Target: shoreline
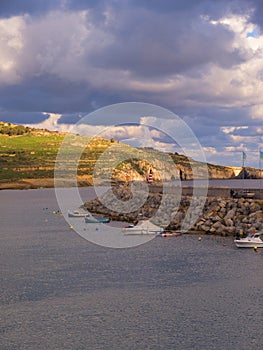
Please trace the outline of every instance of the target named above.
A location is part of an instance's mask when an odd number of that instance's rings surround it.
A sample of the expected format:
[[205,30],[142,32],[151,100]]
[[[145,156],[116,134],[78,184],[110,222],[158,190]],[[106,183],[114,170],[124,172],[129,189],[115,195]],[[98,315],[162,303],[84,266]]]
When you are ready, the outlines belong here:
[[32,189],[49,188],[53,188],[54,186],[54,179],[52,178],[47,178],[43,179],[26,179],[1,183],[0,184],[0,190],[23,190]]
[[[33,189],[50,188],[54,188],[54,178],[36,178],[32,179],[25,179],[14,181],[0,183],[0,190],[22,190]],[[59,187],[64,187],[66,188],[75,186],[75,183],[72,181],[63,180],[60,184],[64,185]],[[88,181],[80,180],[82,181],[78,181],[78,186],[80,187],[91,186],[90,182]]]
[[[259,229],[263,229],[263,202],[262,198],[256,198],[252,199],[246,198],[231,198],[229,188],[217,188],[209,187],[206,199],[206,203],[199,218],[195,223],[188,233],[195,234],[207,234],[223,236],[233,236],[242,232],[247,233]],[[84,207],[91,212],[108,216],[111,220],[116,221],[134,222],[138,221],[139,211],[145,219],[151,217],[158,208],[162,197],[163,187],[156,185],[150,188],[148,199],[139,210],[127,214],[123,213],[121,207],[116,213],[106,208],[111,208],[111,204],[105,208],[97,197],[92,200],[84,203]],[[192,198],[193,192],[191,187],[182,187],[181,192],[179,188],[172,187],[170,192],[166,195],[169,200],[161,217],[169,216],[173,217],[169,224],[169,229],[178,230],[188,210],[189,205],[188,201]],[[0,190],[17,190],[54,188],[54,178],[47,178],[45,179],[27,179],[6,183],[0,184]],[[130,185],[124,184],[116,187],[114,191],[118,198],[130,197]],[[71,181],[63,181],[59,181],[60,187],[67,188],[74,187],[77,185]],[[78,188],[90,187],[93,187],[88,181],[78,181]],[[181,201],[179,209],[175,216],[171,214],[176,207],[177,209],[179,196]],[[196,198],[198,203],[202,199],[202,190]],[[107,200],[116,201],[116,197],[110,198],[109,194],[106,194]],[[196,203],[197,207],[200,204]]]

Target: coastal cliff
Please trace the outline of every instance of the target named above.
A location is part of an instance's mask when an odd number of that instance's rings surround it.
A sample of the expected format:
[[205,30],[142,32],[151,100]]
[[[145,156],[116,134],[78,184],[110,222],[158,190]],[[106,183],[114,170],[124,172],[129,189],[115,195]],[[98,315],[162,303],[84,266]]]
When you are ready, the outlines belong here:
[[[206,177],[206,170],[210,179],[225,179],[234,178],[237,172],[235,168],[202,163],[176,153],[166,153],[150,148],[135,148],[112,139],[92,138],[72,134],[70,148],[85,144],[76,168],[78,186],[92,185],[95,166],[100,162],[96,169],[96,176],[101,184],[108,180],[113,182],[146,181],[150,168],[153,173],[154,182],[171,181],[176,179],[189,180],[193,179],[193,168],[195,172],[195,179],[201,179]],[[58,132],[51,132],[47,130],[36,129],[8,123],[0,122],[0,188],[21,188],[54,187],[54,171],[56,162],[56,158],[66,134]],[[73,164],[77,161],[69,158],[65,164],[65,168],[74,170]],[[65,179],[64,186],[72,186],[72,182]],[[250,175],[253,169],[249,169]]]

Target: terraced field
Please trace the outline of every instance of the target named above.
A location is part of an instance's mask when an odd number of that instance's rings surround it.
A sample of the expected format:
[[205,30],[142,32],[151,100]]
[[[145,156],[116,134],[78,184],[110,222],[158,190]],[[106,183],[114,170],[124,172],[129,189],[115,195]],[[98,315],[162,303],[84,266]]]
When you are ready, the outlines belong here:
[[46,178],[53,177],[54,166],[56,155],[64,136],[51,133],[50,135],[32,134],[28,134],[16,136],[0,135],[0,181],[2,182],[19,180],[25,178]]
[[[33,129],[0,122],[0,185],[22,181],[29,179],[39,179],[40,186],[49,187],[54,177],[54,169],[56,163],[56,176],[67,177],[77,176],[79,185],[93,184],[93,175],[102,182],[107,180],[116,181],[145,180],[152,168],[155,181],[160,181],[165,175],[165,180],[172,180],[179,177],[179,171],[184,179],[192,179],[192,168],[198,168],[198,177],[202,179],[204,164],[189,159],[183,155],[161,152],[154,149],[137,149],[112,139],[108,140],[100,138],[89,138],[84,136]],[[208,164],[209,178],[230,178],[233,174],[233,170],[228,167],[219,166]],[[57,157],[58,153],[62,159],[58,167]],[[48,185],[44,185],[48,178]]]

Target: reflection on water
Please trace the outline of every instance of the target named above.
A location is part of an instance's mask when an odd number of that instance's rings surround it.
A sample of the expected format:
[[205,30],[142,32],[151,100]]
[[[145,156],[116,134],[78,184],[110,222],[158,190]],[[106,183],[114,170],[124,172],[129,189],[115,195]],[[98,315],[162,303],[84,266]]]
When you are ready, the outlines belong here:
[[[69,229],[67,222],[58,214],[54,214],[58,209],[53,189],[20,191],[0,191],[1,233],[1,349],[161,349],[258,350],[262,349],[262,277],[263,249],[256,253],[252,250],[237,250],[230,238],[204,236],[200,242],[196,236],[186,235],[176,238],[157,238],[146,244],[131,249],[110,249],[91,244]],[[86,200],[93,194],[83,188],[83,196]]]

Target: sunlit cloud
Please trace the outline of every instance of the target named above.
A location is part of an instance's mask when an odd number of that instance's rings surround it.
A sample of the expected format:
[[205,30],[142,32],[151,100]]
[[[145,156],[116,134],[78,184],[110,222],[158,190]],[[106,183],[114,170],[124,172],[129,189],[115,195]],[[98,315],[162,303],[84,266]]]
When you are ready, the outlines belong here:
[[[105,136],[145,145],[152,145],[164,149],[177,150],[177,138],[184,135],[175,118],[159,121],[153,116],[142,116],[139,124],[151,125],[149,131],[141,127],[117,127],[111,130],[107,127],[110,121],[99,123],[104,125],[74,125],[77,118],[67,119],[67,124],[63,122],[65,115],[85,115],[95,109],[114,103],[131,101],[146,102],[162,106],[174,112],[192,128],[210,161],[224,162],[230,159],[222,150],[224,145],[238,147],[241,143],[252,152],[262,140],[263,98],[263,26],[261,2],[253,0],[248,2],[240,0],[217,2],[216,6],[209,6],[206,0],[182,2],[171,2],[169,6],[164,3],[160,12],[159,2],[122,2],[98,1],[80,5],[69,1],[55,1],[47,4],[36,2],[15,6],[15,2],[0,2],[0,109],[1,115],[6,121],[19,120],[27,113],[31,119],[34,112],[40,121],[39,113],[47,112],[41,116],[46,117],[40,127],[61,131],[77,130],[81,134],[96,135],[103,132]],[[189,143],[187,134],[184,141],[194,150],[197,145]],[[169,139],[169,132],[176,140]],[[24,124],[28,124],[28,120],[24,116]]]
[[248,129],[248,126],[234,126],[228,127],[222,126],[224,127],[220,127],[220,130],[226,134],[229,134],[239,130],[244,130]]
[[18,71],[19,57],[23,49],[24,44],[23,33],[25,26],[25,20],[23,16],[18,16],[5,19],[0,19],[0,77],[0,84],[7,84],[7,85],[19,82],[21,78]]

